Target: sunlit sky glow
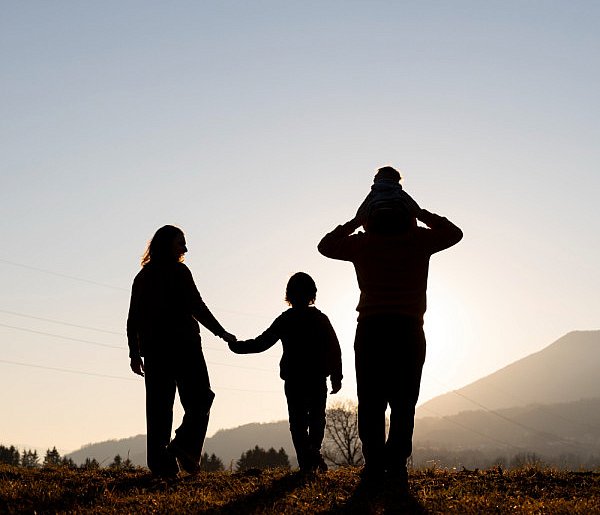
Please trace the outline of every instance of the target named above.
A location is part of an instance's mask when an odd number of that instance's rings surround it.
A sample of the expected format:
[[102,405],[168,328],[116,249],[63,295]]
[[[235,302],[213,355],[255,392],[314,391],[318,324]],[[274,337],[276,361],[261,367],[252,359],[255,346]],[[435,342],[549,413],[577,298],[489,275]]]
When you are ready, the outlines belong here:
[[[145,433],[143,382],[129,372],[124,328],[131,283],[147,240],[159,226],[172,222],[185,230],[189,249],[187,260],[204,299],[227,329],[244,339],[263,331],[284,308],[284,284],[294,271],[310,272],[318,286],[317,306],[330,316],[342,343],[345,379],[340,397],[355,398],[352,348],[358,295],[352,265],[325,259],[315,249],[322,235],[351,217],[369,189],[376,168],[390,163],[403,171],[405,188],[427,209],[449,217],[463,229],[466,238],[456,247],[432,258],[427,328],[428,350],[420,401],[462,386],[547,345],[570,330],[598,329],[600,274],[599,158],[599,3],[591,1],[456,1],[200,2],[106,1],[97,3],[62,1],[3,2],[0,20],[0,48],[2,65],[1,158],[0,345],[1,443],[73,450],[84,443]],[[204,329],[203,338],[216,398],[208,433],[249,422],[285,419],[287,411],[277,368],[280,346],[257,356],[236,356]],[[104,332],[59,324],[55,321],[110,331]]]

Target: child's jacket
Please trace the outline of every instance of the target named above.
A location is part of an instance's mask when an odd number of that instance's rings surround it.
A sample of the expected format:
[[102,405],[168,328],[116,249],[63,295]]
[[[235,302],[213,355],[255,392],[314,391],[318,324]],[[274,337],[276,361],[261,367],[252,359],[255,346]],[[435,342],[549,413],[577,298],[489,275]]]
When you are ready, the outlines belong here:
[[327,316],[314,307],[289,308],[276,318],[269,328],[259,336],[253,339],[233,343],[229,346],[235,353],[242,354],[261,352],[273,346],[277,341],[282,340],[283,354],[280,363],[280,377],[285,380],[299,380],[331,376],[331,380],[342,380],[341,350],[337,336]]

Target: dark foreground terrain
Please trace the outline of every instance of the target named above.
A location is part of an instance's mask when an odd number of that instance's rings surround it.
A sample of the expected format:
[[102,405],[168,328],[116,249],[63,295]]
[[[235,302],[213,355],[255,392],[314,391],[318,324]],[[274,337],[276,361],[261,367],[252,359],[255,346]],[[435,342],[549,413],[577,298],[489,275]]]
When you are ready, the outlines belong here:
[[391,485],[379,485],[368,489],[361,486],[357,469],[346,468],[311,477],[303,477],[299,473],[279,470],[230,474],[225,472],[186,476],[170,481],[155,480],[144,469],[128,470],[103,469],[91,471],[56,468],[29,469],[0,466],[0,513],[92,513],[96,514],[149,513],[272,514],[295,513],[309,514],[318,513],[404,513],[469,514],[492,513],[563,514],[600,514],[600,474],[589,472],[567,472],[529,468],[517,470],[456,471],[428,470],[410,473],[410,494],[403,494]]

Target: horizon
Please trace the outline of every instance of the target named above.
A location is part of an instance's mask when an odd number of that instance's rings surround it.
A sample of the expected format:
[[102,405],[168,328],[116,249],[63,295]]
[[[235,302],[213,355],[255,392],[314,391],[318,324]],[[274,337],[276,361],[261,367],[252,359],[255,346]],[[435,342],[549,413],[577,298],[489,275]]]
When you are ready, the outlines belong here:
[[[235,1],[214,5],[109,0],[100,5],[37,1],[6,5],[0,21],[5,91],[1,188],[4,219],[0,257],[0,387],[3,391],[0,439],[11,445],[74,450],[87,443],[145,433],[144,385],[129,369],[125,325],[131,284],[147,241],[158,227],[170,222],[184,229],[189,249],[186,260],[205,302],[225,328],[242,340],[261,334],[286,307],[283,299],[286,280],[296,271],[310,272],[318,287],[316,306],[329,316],[341,342],[345,383],[336,398],[356,399],[353,346],[358,290],[352,265],[323,258],[315,247],[325,233],[354,216],[380,166],[391,165],[401,170],[404,188],[426,209],[447,217],[465,232],[461,243],[431,259],[425,328],[428,344],[419,405],[443,393],[461,388],[543,348],[572,331],[599,328],[600,219],[597,206],[600,122],[592,115],[598,102],[600,74],[597,68],[599,4],[589,1],[526,4],[512,0],[485,5],[472,1],[419,4],[389,1],[290,5],[269,1],[256,5]],[[215,397],[208,436],[223,428],[288,418],[279,372],[280,345],[260,355],[237,356],[204,328],[200,328]]]
[[[488,412],[495,413],[499,410],[512,410],[516,408],[536,408],[540,406],[576,403],[589,399],[600,398],[599,396],[567,401],[555,401],[549,404],[538,400],[533,400],[527,403],[511,404],[501,408],[490,408],[479,403],[463,393],[457,393],[458,397],[466,400],[476,406],[473,411]],[[578,333],[600,333],[600,329],[595,330],[574,330],[567,333],[538,351],[534,352],[468,384],[462,386],[457,390],[465,390],[479,382],[484,381],[491,376],[495,376],[507,369],[523,361],[540,354],[564,340]],[[141,436],[146,437],[145,432],[121,437],[109,438],[98,441],[85,443],[74,449],[57,449],[62,455],[66,455],[81,451],[87,447],[108,442],[127,440]],[[216,428],[211,434],[207,434],[207,440],[220,433],[255,425],[287,423],[287,417],[279,420],[259,421],[250,421],[236,426]],[[461,415],[461,412],[443,416],[439,414],[425,415],[418,415],[419,408],[430,401],[442,399],[449,394],[456,393],[456,389],[438,395],[426,400],[420,400],[417,406],[417,412],[415,416],[415,420],[431,418],[440,419],[455,415]],[[41,454],[55,446],[50,446],[45,448],[13,443],[0,442],[0,444],[7,446],[13,445],[20,450],[34,450]],[[338,399],[332,401],[352,401],[352,399]],[[521,423],[516,422],[517,425],[523,427]],[[481,435],[476,430],[475,434]],[[505,416],[501,418],[507,420]]]

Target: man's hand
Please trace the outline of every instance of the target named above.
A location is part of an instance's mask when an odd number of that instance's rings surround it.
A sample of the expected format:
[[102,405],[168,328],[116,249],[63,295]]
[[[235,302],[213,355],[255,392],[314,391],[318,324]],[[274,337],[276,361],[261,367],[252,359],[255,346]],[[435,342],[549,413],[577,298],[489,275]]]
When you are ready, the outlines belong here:
[[224,332],[221,336],[222,339],[229,344],[229,343],[233,343],[237,341],[237,337],[234,335],[230,333],[226,332]]
[[131,358],[130,363],[131,370],[136,374],[141,376],[144,377],[144,364],[142,359],[140,356],[136,356]]
[[362,226],[365,221],[357,214],[354,218],[345,223],[344,226],[349,228],[353,230],[351,231],[353,232],[361,226]]
[[336,394],[337,393],[341,390],[342,384],[341,379],[336,379],[332,378],[331,381],[332,389],[330,393],[332,394]]

